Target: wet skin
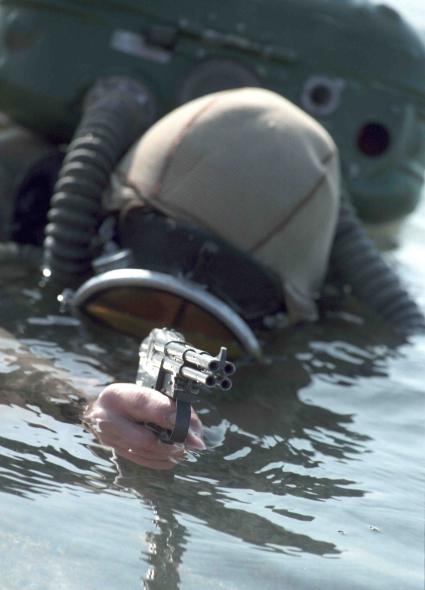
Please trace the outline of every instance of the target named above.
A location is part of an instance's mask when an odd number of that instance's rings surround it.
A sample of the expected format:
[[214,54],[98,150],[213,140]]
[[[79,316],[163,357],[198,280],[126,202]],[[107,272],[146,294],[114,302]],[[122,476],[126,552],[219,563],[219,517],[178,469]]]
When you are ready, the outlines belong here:
[[110,447],[120,456],[130,460],[135,463],[150,468],[163,470],[172,469],[178,461],[184,459],[186,449],[203,450],[205,446],[202,440],[202,423],[192,408],[190,428],[184,445],[163,443],[156,435],[140,423],[153,423],[165,429],[170,429],[174,427],[176,413],[175,402],[166,396],[152,389],[129,383],[119,383],[108,386],[104,389],[95,401],[90,404],[83,418],[94,434],[103,445]]
[[[202,438],[202,425],[196,413],[192,411],[190,428],[185,444],[165,444],[141,423],[154,423],[166,429],[172,429],[175,421],[175,403],[166,396],[152,389],[144,388],[132,383],[119,383],[107,386],[95,400],[89,404],[83,416],[84,421],[102,445],[112,448],[116,454],[137,464],[154,469],[169,470],[185,457],[186,449],[200,450],[205,448]],[[8,332],[0,328],[0,345],[4,361],[16,370],[5,373],[5,383],[0,383],[0,403],[22,405],[29,403],[34,394],[37,398],[45,392],[54,392],[55,396],[67,398],[71,396],[81,398],[81,392],[71,382],[71,377],[67,372],[57,368],[49,359],[39,357],[30,351]]]

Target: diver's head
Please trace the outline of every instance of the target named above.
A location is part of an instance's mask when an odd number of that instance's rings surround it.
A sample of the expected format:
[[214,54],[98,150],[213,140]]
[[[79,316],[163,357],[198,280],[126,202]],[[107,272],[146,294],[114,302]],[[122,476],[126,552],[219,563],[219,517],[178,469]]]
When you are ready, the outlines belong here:
[[[337,217],[339,197],[339,178],[337,150],[329,135],[318,123],[284,98],[267,90],[249,88],[216,93],[187,103],[155,124],[128,153],[117,168],[111,202],[121,202],[121,239],[124,246],[133,250],[141,265],[191,277],[196,274],[201,283],[209,273],[208,288],[226,300],[226,290],[239,293],[236,298],[243,302],[236,310],[249,321],[249,303],[261,290],[263,299],[275,303],[275,292],[268,287],[260,289],[261,279],[235,256],[233,265],[231,251],[238,252],[278,278],[283,304],[291,322],[317,319],[316,301],[325,274]],[[164,242],[167,231],[158,231],[149,248],[142,222],[145,207],[162,212],[172,225],[175,220],[217,238],[216,243],[228,245],[226,251],[219,245],[217,254],[210,255],[209,270],[197,268],[208,264],[199,259],[200,248],[194,231],[188,230],[188,240],[179,239],[167,247]],[[138,232],[136,215],[142,223]]]
[[[127,325],[127,332],[141,335],[139,327],[165,325],[181,330],[201,348],[210,348],[196,336],[224,340],[230,350],[229,336],[250,352],[258,349],[251,329],[277,327],[318,318],[316,302],[320,295],[332,245],[340,270],[349,269],[348,277],[378,312],[385,299],[393,311],[395,302],[401,313],[387,313],[388,321],[396,320],[403,330],[405,323],[423,326],[423,318],[398,289],[376,252],[365,239],[355,214],[339,216],[340,194],[337,148],[324,129],[308,115],[279,95],[260,89],[241,89],[215,93],[183,105],[152,126],[119,163],[105,206],[118,210],[120,244],[131,252],[135,265],[145,270],[135,272],[132,268],[91,280],[76,295],[76,303],[94,317],[117,327]],[[375,289],[390,283],[394,286],[381,294],[373,305]]]

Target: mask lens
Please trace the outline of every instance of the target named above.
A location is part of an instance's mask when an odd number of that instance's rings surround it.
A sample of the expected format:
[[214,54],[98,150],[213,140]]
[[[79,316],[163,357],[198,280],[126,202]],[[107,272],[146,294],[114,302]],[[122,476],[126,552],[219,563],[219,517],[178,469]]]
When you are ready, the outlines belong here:
[[232,308],[196,283],[164,273],[134,268],[127,268],[107,271],[91,278],[74,293],[71,303],[75,313],[83,319],[88,318],[93,322],[142,340],[155,328],[167,327],[182,332],[187,340],[196,347],[207,350],[223,346],[227,347],[229,354],[235,357],[248,354],[256,358],[261,357],[261,347],[255,335],[249,326]]
[[241,347],[235,336],[227,326],[213,315],[199,306],[178,295],[160,290],[141,287],[130,287],[126,286],[106,289],[92,295],[80,307],[80,311],[94,321],[115,330],[141,339],[145,337],[152,329],[165,326],[183,332],[188,341],[200,348],[208,348],[220,346],[226,346],[230,354],[238,356],[241,352]]

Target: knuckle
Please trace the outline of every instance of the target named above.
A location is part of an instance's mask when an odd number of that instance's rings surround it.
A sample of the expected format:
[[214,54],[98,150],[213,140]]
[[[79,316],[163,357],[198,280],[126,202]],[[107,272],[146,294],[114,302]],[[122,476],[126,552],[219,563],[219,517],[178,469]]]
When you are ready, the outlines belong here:
[[133,393],[132,400],[132,405],[137,413],[143,414],[146,410],[149,400],[149,396],[145,390],[141,389]]
[[96,404],[89,409],[85,412],[84,416],[84,420],[85,420],[91,423],[96,422],[102,422],[106,420],[106,412],[104,408]]
[[159,440],[156,436],[151,433],[148,434],[151,436],[147,436],[144,442],[144,443],[143,447],[145,451],[152,455],[157,454],[160,448],[159,445]]
[[112,402],[110,401],[114,401],[117,395],[117,389],[115,385],[111,384],[104,388],[102,392],[99,395],[97,399],[96,404],[98,406],[103,406],[101,405],[107,406]]

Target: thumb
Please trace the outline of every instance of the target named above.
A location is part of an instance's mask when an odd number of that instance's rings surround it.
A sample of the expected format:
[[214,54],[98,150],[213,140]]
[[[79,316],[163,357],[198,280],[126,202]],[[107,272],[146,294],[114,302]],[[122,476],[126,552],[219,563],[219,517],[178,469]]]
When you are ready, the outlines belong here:
[[132,383],[118,383],[107,386],[100,394],[96,404],[101,406],[105,409],[118,414],[134,422],[152,422],[163,428],[172,428],[175,422],[176,406],[175,402],[165,395],[155,390]]

